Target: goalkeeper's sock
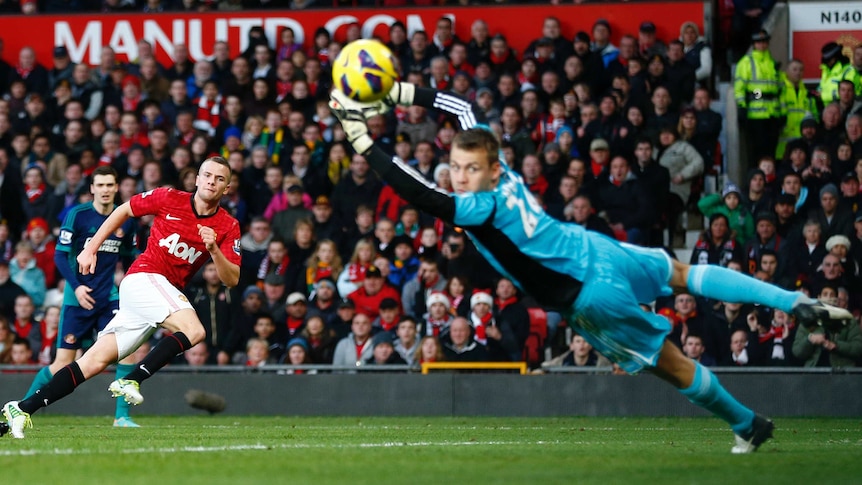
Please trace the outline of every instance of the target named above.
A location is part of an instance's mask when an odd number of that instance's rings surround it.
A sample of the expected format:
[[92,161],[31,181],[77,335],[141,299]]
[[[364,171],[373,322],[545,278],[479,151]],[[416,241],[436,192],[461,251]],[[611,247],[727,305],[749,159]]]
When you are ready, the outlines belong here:
[[47,406],[72,393],[74,389],[86,380],[76,361],[59,370],[47,384],[32,395],[19,403],[20,409],[25,412],[31,414],[42,408]]
[[192,346],[188,338],[181,332],[177,332],[163,338],[135,367],[136,368],[123,378],[141,383],[167,364],[177,355],[187,350]]
[[26,394],[25,399],[35,394],[37,390],[45,386],[52,378],[52,374],[49,366],[45,366],[37,373],[31,385]]
[[775,285],[763,282],[745,274],[714,265],[692,265],[689,269],[687,287],[692,293],[725,302],[738,303],[760,304],[790,313],[797,302],[812,303],[803,293],[787,291]]
[[750,433],[755,414],[753,411],[744,406],[726,391],[713,373],[699,363],[695,362],[695,371],[694,378],[690,387],[678,390],[693,403],[711,412],[718,417],[726,421],[737,435],[744,436]]
[[[115,419],[126,417],[126,418],[130,417],[129,410],[131,406],[125,399],[116,399],[115,415]],[[116,379],[123,378],[135,369],[135,364],[126,364],[118,363],[116,367],[115,376]]]

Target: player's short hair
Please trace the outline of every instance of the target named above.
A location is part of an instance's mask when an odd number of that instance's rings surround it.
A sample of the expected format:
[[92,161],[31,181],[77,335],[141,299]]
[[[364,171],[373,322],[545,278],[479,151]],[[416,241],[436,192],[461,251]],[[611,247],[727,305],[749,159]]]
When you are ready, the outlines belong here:
[[480,128],[473,128],[458,133],[453,140],[452,145],[466,151],[486,150],[489,166],[499,162],[499,143],[494,134],[487,130]]
[[226,159],[224,157],[220,156],[211,156],[207,158],[206,158],[203,163],[209,162],[213,162],[223,166],[227,168],[230,173],[231,169],[230,165]]
[[95,176],[102,175],[113,176],[116,183],[120,182],[119,181],[119,176],[116,170],[112,167],[108,165],[101,165],[93,170],[92,175],[94,180]]

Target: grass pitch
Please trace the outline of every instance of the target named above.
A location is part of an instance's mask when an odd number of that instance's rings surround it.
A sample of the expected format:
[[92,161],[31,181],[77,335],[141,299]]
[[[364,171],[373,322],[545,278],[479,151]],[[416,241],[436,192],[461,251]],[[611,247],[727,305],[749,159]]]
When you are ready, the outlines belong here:
[[732,434],[717,419],[591,418],[425,418],[188,417],[136,416],[141,429],[113,429],[110,419],[36,415],[25,440],[0,439],[0,483],[85,484],[113,483],[158,485],[290,483],[307,484],[425,484],[686,483],[829,484],[860,483],[862,472],[862,419],[778,419],[776,436],[753,455],[731,456]]

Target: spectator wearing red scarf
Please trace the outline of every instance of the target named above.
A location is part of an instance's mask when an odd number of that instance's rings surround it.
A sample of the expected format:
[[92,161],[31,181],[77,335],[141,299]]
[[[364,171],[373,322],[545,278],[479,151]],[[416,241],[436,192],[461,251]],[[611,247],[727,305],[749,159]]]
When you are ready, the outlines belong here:
[[28,339],[31,333],[38,323],[34,319],[35,306],[33,300],[30,296],[26,295],[20,295],[15,299],[14,310],[15,317],[11,329],[20,339]]
[[128,154],[132,147],[137,145],[146,149],[149,145],[149,139],[144,133],[140,132],[140,124],[135,113],[131,111],[124,111],[121,117],[120,124],[121,135],[120,133],[120,151],[124,154]]
[[531,193],[536,194],[544,199],[546,193],[549,187],[549,183],[542,173],[542,166],[538,156],[532,154],[525,156],[522,162],[521,173],[527,186]]
[[50,91],[49,80],[49,73],[47,69],[37,62],[34,49],[28,46],[22,48],[19,52],[19,62],[15,66],[9,80],[10,84],[15,81],[23,81],[27,88],[27,92],[32,93],[38,93],[44,96],[48,95]]
[[667,318],[672,323],[673,329],[666,338],[672,343],[681,349],[686,338],[690,333],[702,335],[704,331],[703,317],[698,312],[697,303],[694,296],[688,293],[681,293],[675,296],[673,308],[664,308],[657,311],[657,313]]
[[493,301],[490,291],[477,289],[473,293],[470,302],[471,309],[470,320],[472,324],[474,333],[474,340],[483,345],[488,345],[488,337],[487,333],[489,328],[495,325],[492,311]]
[[516,75],[520,70],[521,63],[518,61],[514,52],[509,46],[505,36],[498,33],[491,39],[490,48],[490,62],[496,78],[505,73],[507,74]]
[[45,315],[39,325],[39,331],[31,331],[29,337],[30,344],[34,354],[39,364],[45,366],[52,363],[56,354],[56,338],[59,332],[60,308],[55,306],[46,308]]
[[428,312],[425,316],[422,333],[425,336],[443,337],[448,333],[450,325],[454,318],[449,312],[451,305],[450,301],[447,295],[440,291],[433,291],[426,300]]
[[307,319],[308,309],[307,299],[305,295],[299,292],[294,292],[288,295],[285,301],[284,310],[275,312],[273,316],[276,326],[275,340],[279,342],[285,342],[291,338],[299,336],[305,325]]
[[46,183],[44,168],[38,164],[32,164],[27,167],[23,177],[24,185],[24,196],[22,201],[23,215],[24,220],[30,220],[36,217],[46,218],[48,214],[51,196],[53,192],[54,188],[50,185]]
[[216,130],[220,123],[220,114],[222,107],[222,97],[218,91],[218,83],[214,80],[207,80],[204,84],[202,94],[195,102],[197,109],[195,120],[193,123],[195,129],[206,132],[210,138],[215,136]]
[[142,98],[141,87],[141,80],[136,76],[128,73],[122,80],[121,85],[122,95],[121,99],[123,111],[126,112],[131,112],[136,110]]
[[[495,320],[500,331],[500,338],[495,346],[488,346],[492,354],[498,353],[501,359],[516,361],[522,360],[524,346],[530,330],[530,317],[525,305],[520,300],[517,289],[509,279],[501,278],[496,285],[496,296],[493,311]],[[499,349],[494,348],[499,345]]]
[[445,57],[438,56],[431,59],[430,68],[429,86],[433,87],[439,90],[449,90],[451,83],[451,78],[448,73],[449,68],[448,61]]
[[379,311],[379,315],[372,323],[372,327],[382,330],[384,332],[391,332],[393,335],[400,320],[400,305],[394,298],[385,298],[380,302]]

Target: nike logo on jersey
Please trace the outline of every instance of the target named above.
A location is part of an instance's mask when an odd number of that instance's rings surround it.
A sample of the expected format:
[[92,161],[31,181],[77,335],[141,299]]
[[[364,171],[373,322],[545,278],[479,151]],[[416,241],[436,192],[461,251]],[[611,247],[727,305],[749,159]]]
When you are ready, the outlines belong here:
[[181,220],[181,218],[172,216],[169,214],[167,214],[166,217],[167,220]]

